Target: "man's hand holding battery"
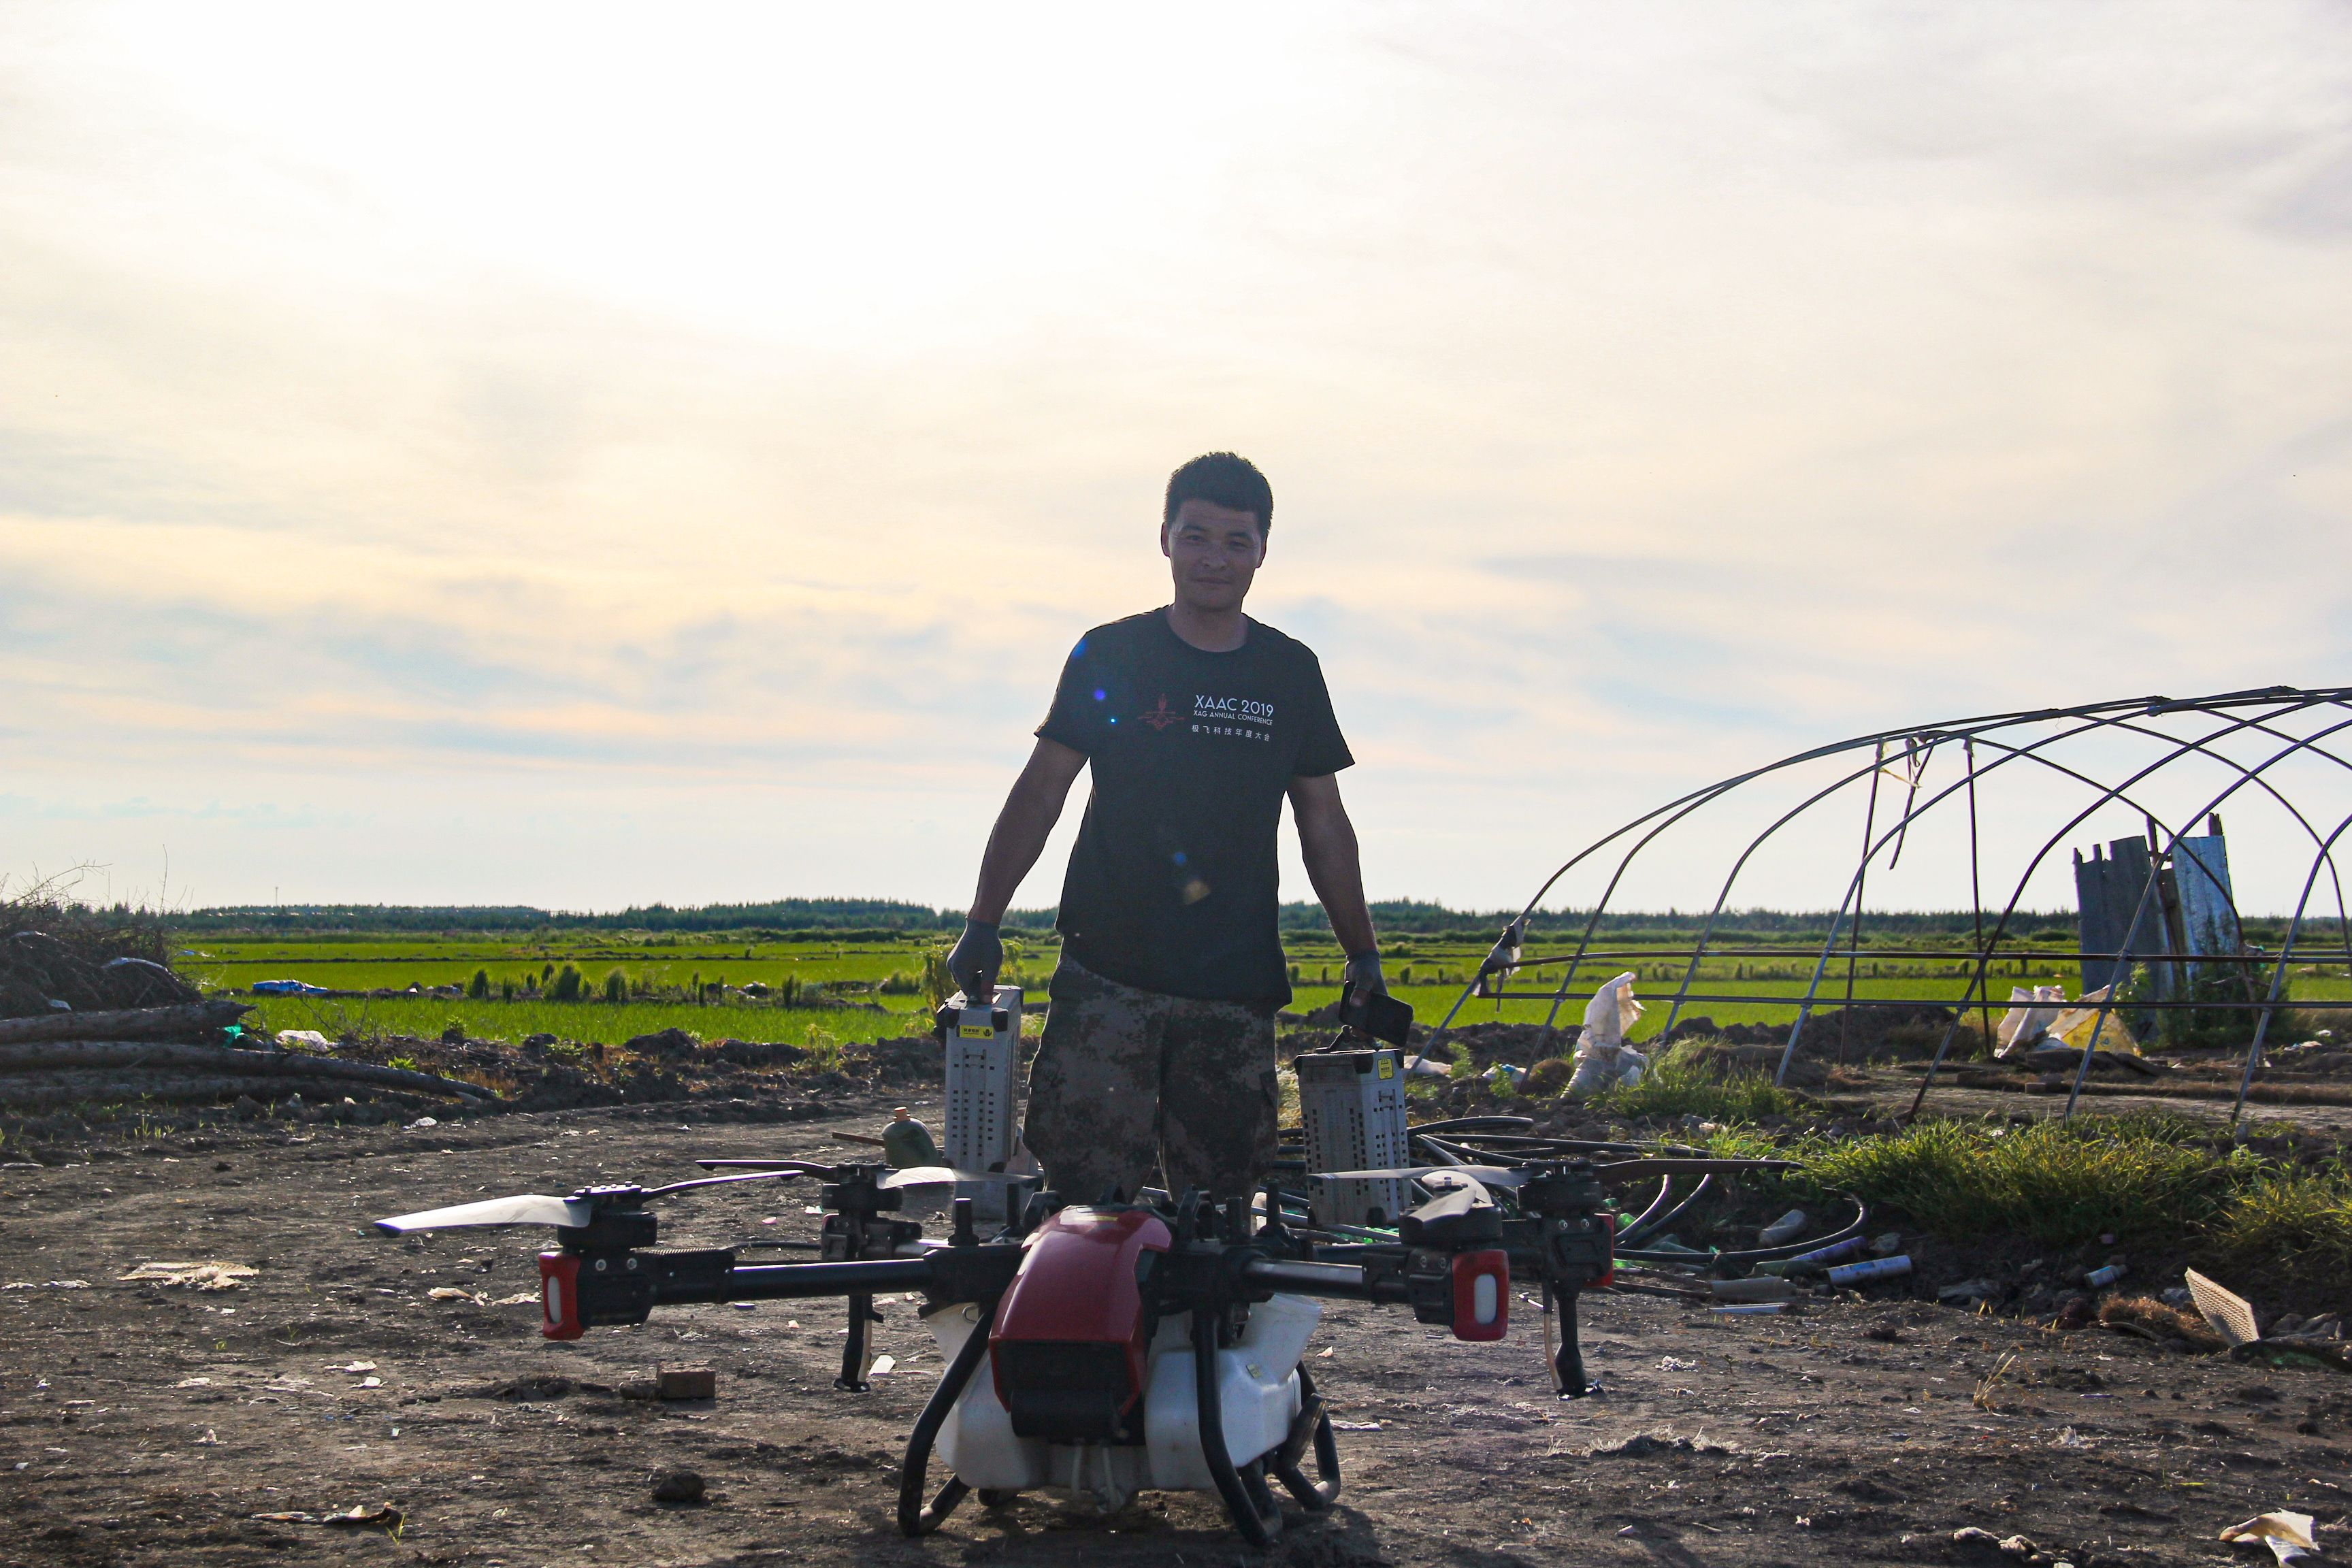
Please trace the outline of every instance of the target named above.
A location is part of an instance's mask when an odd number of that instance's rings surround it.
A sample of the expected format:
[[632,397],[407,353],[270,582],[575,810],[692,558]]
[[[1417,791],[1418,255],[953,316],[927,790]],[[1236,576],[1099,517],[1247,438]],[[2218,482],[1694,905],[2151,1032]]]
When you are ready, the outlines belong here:
[[1357,995],[1387,994],[1388,989],[1381,969],[1381,954],[1375,947],[1349,956],[1346,963],[1343,978],[1352,994]]
[[970,920],[947,959],[949,974],[965,996],[967,1005],[988,1005],[992,1002],[996,980],[1003,965],[1003,949],[997,923]]

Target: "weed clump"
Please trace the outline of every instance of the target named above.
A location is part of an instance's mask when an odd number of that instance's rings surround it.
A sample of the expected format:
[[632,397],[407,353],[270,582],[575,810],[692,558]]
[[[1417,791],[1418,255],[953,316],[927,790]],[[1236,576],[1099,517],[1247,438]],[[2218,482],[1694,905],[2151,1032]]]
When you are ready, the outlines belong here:
[[2249,1272],[2265,1268],[2315,1281],[2352,1279],[2352,1179],[2340,1171],[2317,1173],[2282,1171],[2266,1173],[2237,1193],[2211,1233],[2213,1260],[2223,1267]]
[[1753,1122],[1767,1117],[1801,1115],[1804,1103],[1799,1096],[1775,1086],[1765,1073],[1736,1065],[1717,1041],[1696,1037],[1677,1042],[1650,1066],[1639,1085],[1614,1088],[1593,1099],[1597,1107],[1624,1117],[1677,1117],[1695,1114],[1709,1121]]
[[1892,1205],[1943,1235],[1964,1240],[2004,1231],[2062,1246],[2105,1232],[2145,1241],[2179,1237],[2185,1226],[2212,1222],[2260,1163],[2242,1150],[2218,1155],[2200,1142],[2202,1129],[2181,1118],[2154,1113],[2074,1122],[2044,1121],[2015,1131],[1948,1121],[1924,1122],[1898,1134],[1831,1145],[1809,1152],[1803,1176],[1825,1191],[1847,1191],[1874,1205]]

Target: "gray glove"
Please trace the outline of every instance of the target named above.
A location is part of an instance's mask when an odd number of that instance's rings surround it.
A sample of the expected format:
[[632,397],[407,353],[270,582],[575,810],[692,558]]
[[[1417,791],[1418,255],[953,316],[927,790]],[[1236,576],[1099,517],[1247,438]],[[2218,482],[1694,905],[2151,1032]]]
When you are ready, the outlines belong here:
[[1380,953],[1376,948],[1349,955],[1346,963],[1343,977],[1358,994],[1387,994],[1388,989],[1381,969]]
[[968,920],[965,929],[946,961],[950,975],[963,994],[967,1005],[984,1006],[992,1004],[994,985],[1003,964],[1003,950],[998,924]]

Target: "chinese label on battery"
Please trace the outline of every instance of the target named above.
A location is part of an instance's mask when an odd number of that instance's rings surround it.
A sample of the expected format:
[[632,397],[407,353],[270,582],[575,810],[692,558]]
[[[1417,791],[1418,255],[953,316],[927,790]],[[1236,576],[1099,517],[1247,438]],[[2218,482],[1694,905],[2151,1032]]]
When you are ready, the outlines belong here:
[[992,1038],[995,1031],[990,1026],[982,1025],[963,1024],[960,1026],[959,1032],[960,1037],[968,1038],[988,1039]]
[[1396,1068],[1394,1058],[1387,1053],[1381,1053],[1377,1058],[1377,1077],[1383,1079],[1391,1079],[1395,1076]]

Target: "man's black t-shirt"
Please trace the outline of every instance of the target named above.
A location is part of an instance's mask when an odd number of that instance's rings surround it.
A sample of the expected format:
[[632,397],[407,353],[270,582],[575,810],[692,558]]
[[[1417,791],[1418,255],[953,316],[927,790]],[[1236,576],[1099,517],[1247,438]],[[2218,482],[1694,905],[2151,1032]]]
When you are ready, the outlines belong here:
[[1069,656],[1048,717],[1035,733],[1087,754],[1093,773],[1091,795],[1066,878],[1058,920],[1067,955],[1109,980],[1171,995],[1281,1005],[1291,996],[1277,931],[1277,826],[1291,779],[1333,773],[1354,762],[1337,726],[1317,657],[1300,642],[1252,619],[1243,647],[1223,653],[1199,650],[1179,638],[1159,609],[1090,630]]

